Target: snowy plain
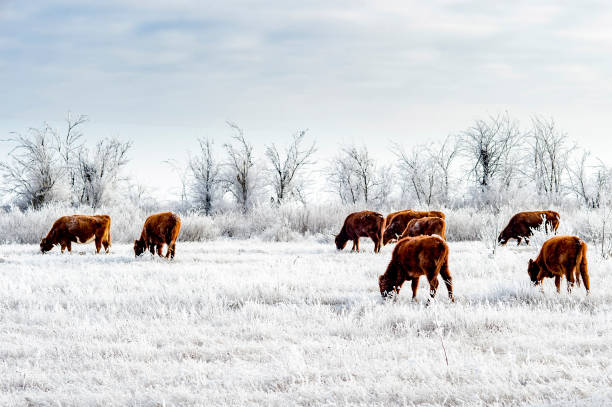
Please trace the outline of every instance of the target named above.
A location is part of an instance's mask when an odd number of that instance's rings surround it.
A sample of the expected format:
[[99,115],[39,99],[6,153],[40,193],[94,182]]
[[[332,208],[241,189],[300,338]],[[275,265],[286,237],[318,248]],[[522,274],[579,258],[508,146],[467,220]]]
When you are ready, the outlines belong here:
[[528,260],[536,256],[538,247],[503,247],[493,256],[482,242],[450,242],[450,269],[454,279],[456,303],[450,303],[441,284],[436,301],[426,308],[427,282],[422,278],[417,302],[413,302],[406,286],[394,304],[381,301],[376,277],[384,271],[391,256],[391,245],[376,255],[369,240],[362,240],[362,253],[337,252],[331,242],[310,238],[296,242],[221,239],[207,242],[178,242],[176,259],[170,261],[148,255],[135,259],[130,244],[114,244],[110,254],[94,254],[93,245],[75,245],[72,254],[61,255],[58,249],[41,256],[36,245],[0,245],[0,405],[68,406],[103,405],[162,406],[209,405],[429,405],[468,406],[552,405],[612,405],[612,263],[589,250],[590,297],[579,287],[570,295],[556,293],[551,279],[544,283],[544,292],[530,286],[526,269]]

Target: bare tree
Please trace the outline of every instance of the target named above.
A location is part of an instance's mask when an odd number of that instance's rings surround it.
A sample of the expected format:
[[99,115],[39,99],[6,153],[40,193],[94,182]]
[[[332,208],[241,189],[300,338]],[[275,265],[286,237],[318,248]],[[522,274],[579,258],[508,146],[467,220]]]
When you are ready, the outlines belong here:
[[359,148],[352,146],[344,149],[345,154],[353,164],[352,168],[360,186],[364,202],[366,203],[370,202],[374,198],[375,188],[377,184],[376,173],[376,168],[374,159],[370,157],[369,152],[365,146]]
[[68,185],[73,192],[72,203],[77,205],[78,201],[78,196],[74,195],[76,185],[77,177],[78,164],[76,159],[79,151],[82,147],[81,140],[83,136],[81,129],[82,125],[88,121],[88,117],[84,115],[79,115],[75,117],[69,112],[66,118],[66,133],[62,136],[58,133],[54,131],[54,135],[56,142],[56,147],[63,163],[68,180]]
[[196,206],[201,207],[207,216],[211,214],[213,207],[213,202],[217,197],[219,188],[221,184],[221,180],[220,167],[214,158],[213,151],[213,143],[211,139],[207,138],[198,140],[200,148],[199,154],[189,159],[189,168],[192,176],[191,191],[193,195]]
[[256,187],[256,175],[254,171],[255,164],[252,145],[248,143],[241,128],[232,122],[226,122],[236,133],[232,136],[233,142],[224,144],[227,155],[226,171],[222,179],[225,189],[232,194],[243,213],[247,213],[253,204],[254,190]]
[[457,157],[459,150],[459,145],[457,137],[448,135],[441,144],[432,146],[428,150],[431,161],[433,162],[439,171],[440,175],[440,200],[444,203],[448,205],[450,201],[450,192],[451,170],[453,164]]
[[270,182],[275,194],[275,200],[278,205],[290,196],[300,196],[302,188],[302,181],[299,176],[301,171],[307,166],[313,163],[311,159],[316,150],[314,141],[310,146],[304,147],[302,146],[307,130],[303,130],[298,133],[293,135],[292,142],[286,147],[283,156],[274,144],[267,146],[265,153],[272,167],[270,171]]
[[559,199],[563,186],[563,178],[570,150],[567,144],[567,137],[565,133],[561,133],[557,128],[553,119],[548,120],[542,117],[534,116],[532,119],[532,127],[528,137],[531,151],[530,158],[532,163],[530,177],[535,183],[538,192],[554,199]]
[[568,188],[576,197],[581,202],[587,207],[595,208],[599,208],[606,195],[612,186],[612,177],[611,170],[600,159],[595,159],[595,163],[590,163],[589,160],[591,153],[583,149],[580,154],[571,165],[567,165],[568,179]]
[[437,191],[440,185],[440,178],[438,169],[435,163],[432,159],[429,151],[424,146],[417,146],[407,152],[396,144],[393,149],[394,154],[398,157],[398,167],[400,178],[405,183],[404,188],[411,190],[420,205],[431,205],[436,196]]
[[180,200],[182,208],[186,208],[188,204],[188,193],[189,175],[190,169],[188,165],[186,166],[182,164],[183,163],[175,159],[169,159],[162,162],[168,165],[176,174],[179,180],[180,186]]
[[356,204],[361,198],[361,193],[360,184],[355,174],[352,161],[348,159],[345,155],[340,154],[333,158],[327,170],[327,176],[328,182],[333,191],[337,194],[343,204]]
[[344,203],[356,203],[360,201],[367,203],[374,202],[380,199],[377,194],[381,192],[379,180],[377,176],[376,163],[365,146],[358,148],[354,146],[343,147],[340,153],[332,161],[328,169],[328,182]]
[[108,190],[118,181],[119,173],[122,167],[128,162],[127,153],[131,146],[131,142],[122,142],[116,139],[106,139],[98,142],[92,156],[86,148],[80,148],[77,159],[78,165],[78,176],[77,187],[80,203],[88,205],[94,209],[98,209],[107,197]]
[[393,176],[392,165],[386,165],[378,168],[376,176],[376,180],[375,195],[377,203],[380,207],[386,207],[389,205],[394,186],[396,181]]
[[463,151],[471,166],[471,171],[480,186],[484,189],[488,188],[494,178],[498,178],[501,183],[508,186],[517,174],[516,165],[517,161],[514,155],[518,148],[522,137],[517,123],[507,113],[496,116],[492,116],[485,120],[476,120],[475,124],[463,133]]
[[61,160],[57,153],[57,147],[54,143],[56,133],[46,124],[42,129],[31,128],[28,135],[13,133],[14,137],[8,141],[17,144],[9,153],[9,161],[0,163],[0,170],[4,181],[0,189],[14,196],[18,206],[23,209],[30,207],[37,209],[46,203],[60,198],[61,190],[60,186],[64,171]]

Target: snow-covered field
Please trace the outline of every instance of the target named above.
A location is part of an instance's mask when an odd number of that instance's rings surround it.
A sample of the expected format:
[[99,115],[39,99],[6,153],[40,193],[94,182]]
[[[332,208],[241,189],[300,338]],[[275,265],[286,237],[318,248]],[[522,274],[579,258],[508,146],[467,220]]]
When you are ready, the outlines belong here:
[[426,309],[427,283],[422,279],[418,302],[412,302],[407,286],[394,304],[381,302],[376,277],[384,271],[393,249],[386,246],[380,255],[373,254],[371,243],[362,242],[363,253],[337,252],[331,244],[308,240],[304,242],[275,243],[252,240],[221,240],[196,243],[178,242],[175,261],[145,256],[135,260],[131,245],[113,245],[111,254],[93,255],[93,245],[74,247],[73,255],[60,255],[57,249],[43,256],[35,245],[0,245],[0,405],[127,405],[150,406],[193,405],[490,405],[612,405],[612,262],[601,260],[593,248],[589,254],[592,295],[586,296],[583,288],[556,294],[552,280],[545,281],[545,293],[530,286],[526,270],[528,258],[536,256],[537,247],[503,247],[491,258],[481,242],[451,243],[450,263],[457,302],[451,305],[441,284],[436,301]]

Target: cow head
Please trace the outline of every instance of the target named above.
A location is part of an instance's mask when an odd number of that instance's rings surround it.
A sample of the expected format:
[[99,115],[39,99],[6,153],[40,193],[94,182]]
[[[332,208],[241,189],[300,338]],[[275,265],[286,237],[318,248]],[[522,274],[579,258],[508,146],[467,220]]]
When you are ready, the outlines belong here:
[[337,249],[339,250],[343,250],[345,247],[347,243],[348,239],[347,239],[341,235],[343,234],[337,234],[335,238],[335,244]]
[[393,286],[393,283],[384,275],[380,275],[378,279],[379,287],[382,298],[386,299],[390,298],[399,293],[399,289]]
[[504,234],[504,232],[502,232],[498,237],[498,239],[497,240],[500,245],[505,245],[507,243],[508,239]]
[[538,274],[540,273],[540,268],[537,263],[530,259],[529,262],[528,269],[528,273],[532,282],[535,284],[537,281]]
[[135,240],[134,243],[134,248],[135,256],[139,256],[146,250],[145,243],[143,240]]
[[399,224],[393,222],[384,230],[383,235],[383,245],[387,244],[393,240],[397,240],[401,235],[403,231],[404,230],[400,230]]
[[40,247],[41,252],[44,253],[49,251],[53,248],[54,244],[51,242],[46,237],[41,240]]

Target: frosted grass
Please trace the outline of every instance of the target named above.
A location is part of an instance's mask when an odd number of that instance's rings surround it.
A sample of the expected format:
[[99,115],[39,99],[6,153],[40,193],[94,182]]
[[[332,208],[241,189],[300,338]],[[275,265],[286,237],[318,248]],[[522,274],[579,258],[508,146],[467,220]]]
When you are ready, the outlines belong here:
[[451,242],[450,268],[455,282],[456,303],[451,305],[441,284],[436,301],[426,309],[427,285],[422,280],[417,303],[412,302],[406,286],[395,303],[382,303],[376,281],[389,262],[392,246],[385,247],[381,255],[372,254],[373,244],[363,242],[364,253],[337,252],[332,244],[311,239],[302,242],[276,243],[253,240],[219,240],[202,243],[178,243],[175,261],[146,256],[134,260],[131,245],[113,244],[111,255],[93,255],[93,245],[76,245],[72,255],[59,255],[58,249],[41,256],[36,245],[0,245],[0,405],[130,405],[139,406],[206,405],[396,405],[501,406],[524,405],[606,405],[612,402],[612,276],[611,263],[589,252],[592,293],[588,298],[582,289],[557,295],[552,280],[546,281],[544,294],[529,285],[526,262],[537,253],[536,247],[503,247],[492,258],[482,242]]

